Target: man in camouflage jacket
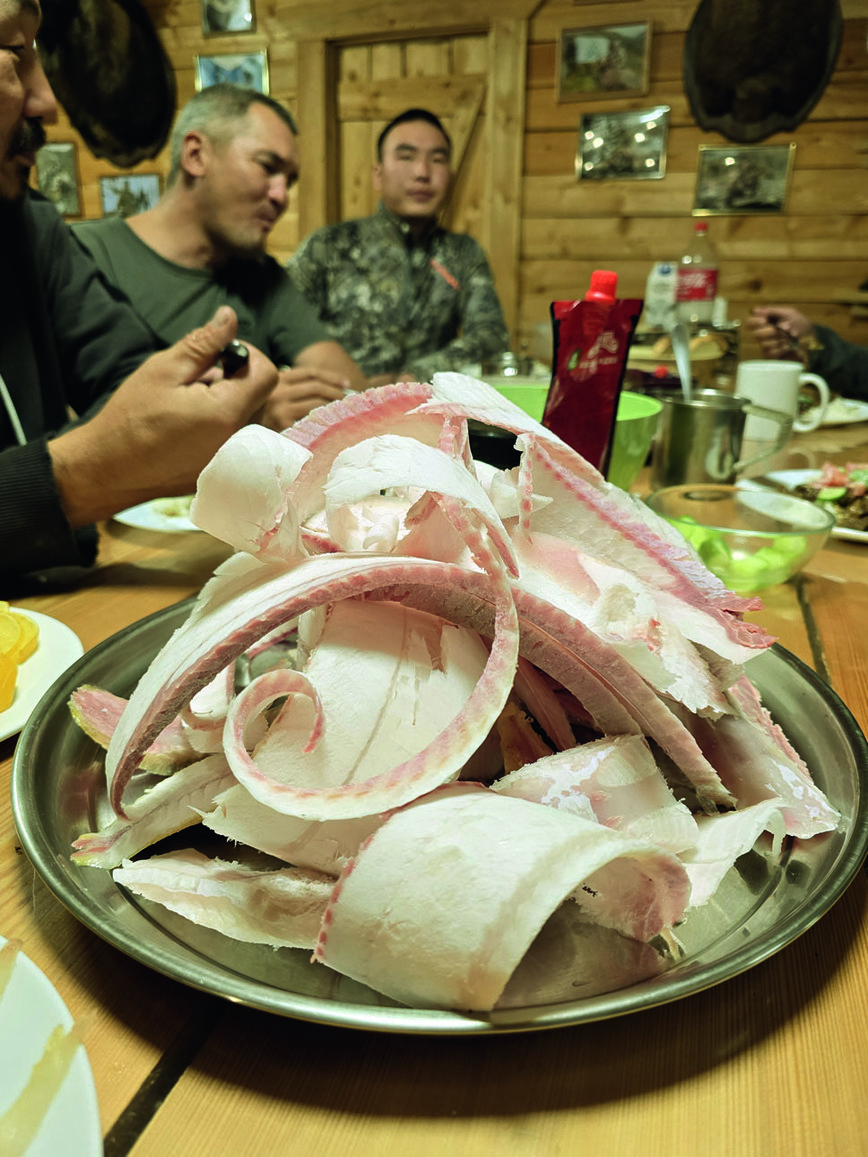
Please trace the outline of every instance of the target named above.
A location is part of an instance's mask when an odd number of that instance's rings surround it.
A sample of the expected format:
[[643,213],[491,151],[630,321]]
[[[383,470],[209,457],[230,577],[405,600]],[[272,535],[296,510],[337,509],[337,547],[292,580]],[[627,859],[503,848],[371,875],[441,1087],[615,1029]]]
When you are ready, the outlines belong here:
[[509,337],[485,253],[471,236],[449,232],[437,224],[436,217],[447,195],[451,179],[450,139],[437,117],[423,109],[410,109],[394,119],[379,136],[373,179],[381,201],[374,216],[324,227],[307,238],[286,266],[291,278],[316,308],[333,337],[361,367],[371,386],[401,380],[429,380],[435,371],[455,370],[508,350]]

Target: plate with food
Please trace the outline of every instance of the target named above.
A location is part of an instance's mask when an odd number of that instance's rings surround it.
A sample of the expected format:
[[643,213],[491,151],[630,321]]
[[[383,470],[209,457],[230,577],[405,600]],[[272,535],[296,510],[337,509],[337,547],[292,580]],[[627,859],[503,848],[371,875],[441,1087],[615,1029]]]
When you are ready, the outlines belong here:
[[836,396],[831,399],[820,422],[820,426],[834,426],[850,424],[868,421],[868,402]]
[[49,616],[32,610],[19,608],[3,603],[0,607],[0,632],[6,616],[19,616],[18,622],[27,634],[27,657],[17,657],[13,666],[4,662],[5,657],[0,655],[0,670],[5,671],[7,695],[1,701],[10,703],[4,710],[0,710],[0,740],[8,738],[19,732],[43,695],[68,666],[83,654],[83,646],[77,635],[65,624]]
[[833,537],[861,543],[868,543],[868,464],[852,464],[842,467],[827,462],[821,470],[794,469],[769,472],[765,477],[770,481],[790,491],[797,496],[826,506],[836,518],[836,525],[831,532]]
[[14,942],[0,937],[0,1138],[16,1142],[25,1157],[99,1157],[103,1151],[98,1102],[92,1073],[80,1031],[54,986]]
[[[687,555],[679,532],[643,504],[605,482],[566,446],[484,382],[437,374],[434,384],[406,383],[326,406],[283,436],[250,425],[229,440],[199,479],[196,516],[204,529],[238,548],[193,601],[132,625],[90,652],[59,680],[18,743],[12,770],[12,811],[20,839],[35,868],[68,908],[114,945],[179,981],[279,1014],[359,1028],[420,1033],[479,1033],[540,1029],[619,1015],[695,993],[769,957],[820,918],[852,879],[868,847],[867,744],[849,712],[822,680],[742,616],[756,603],[731,592]],[[467,460],[466,440],[453,435],[457,416],[512,430],[533,462],[547,461],[545,501],[530,495],[531,469],[498,473]]]
[[169,533],[183,533],[200,530],[189,518],[193,495],[179,497],[158,499],[139,504],[120,512],[114,516],[115,520],[123,524],[134,528]]
[[[242,942],[139,896],[116,881],[110,870],[73,863],[69,852],[83,833],[93,831],[107,811],[103,750],[72,721],[66,702],[82,684],[101,686],[124,697],[131,692],[156,654],[190,612],[189,602],[156,613],[96,646],[62,677],[20,740],[13,768],[12,796],[14,821],[28,856],[49,887],[85,925],[129,956],[185,984],[271,1013],[339,1026],[417,1034],[473,1034],[544,1029],[606,1019],[682,998],[729,979],[780,951],[824,915],[852,880],[868,848],[868,745],[848,709],[813,671],[777,645],[751,661],[751,673],[774,720],[781,723],[842,819],[835,829],[816,839],[761,839],[730,868],[711,905],[691,916],[678,930],[679,958],[635,983],[628,982],[635,967],[648,964],[620,942],[613,974],[596,986],[585,978],[579,986],[570,971],[570,946],[580,941],[581,929],[548,921],[498,1006],[486,1014],[408,1005],[387,997],[363,984],[311,961],[311,951]],[[149,850],[164,855],[192,845],[203,858],[219,854],[219,838],[197,826],[194,838],[185,830]],[[622,986],[610,992],[613,975]],[[234,848],[228,859],[243,859]]]

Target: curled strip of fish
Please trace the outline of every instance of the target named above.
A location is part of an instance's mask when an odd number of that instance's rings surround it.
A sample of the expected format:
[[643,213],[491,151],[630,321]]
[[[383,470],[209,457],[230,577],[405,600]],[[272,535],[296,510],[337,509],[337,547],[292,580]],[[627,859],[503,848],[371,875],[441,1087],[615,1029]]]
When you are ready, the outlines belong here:
[[304,553],[296,511],[287,498],[289,488],[310,456],[310,452],[279,434],[260,426],[246,426],[223,445],[201,473],[191,511],[191,519],[199,526],[217,538],[264,561],[289,561]]
[[116,813],[124,816],[123,794],[141,754],[168,719],[222,667],[282,623],[310,608],[354,596],[376,597],[375,592],[387,587],[391,597],[403,602],[413,590],[435,596],[435,605],[449,621],[458,609],[462,626],[468,606],[482,608],[487,623],[494,609],[490,657],[477,686],[450,728],[410,762],[412,766],[401,765],[366,783],[349,784],[317,793],[312,791],[298,815],[313,819],[332,819],[363,815],[401,804],[456,774],[491,728],[510,694],[518,657],[518,618],[510,587],[503,572],[487,574],[429,560],[375,556],[331,555],[301,559],[291,570],[260,568],[246,573],[247,581],[233,588],[232,597],[211,599],[207,612],[192,616],[169,640],[140,681],[112,737],[105,764],[110,801]]
[[168,836],[200,822],[202,810],[212,808],[215,797],[233,785],[234,781],[224,754],[211,755],[178,771],[158,783],[128,807],[129,818],[116,820],[96,832],[84,833],[74,841],[72,859],[82,865],[105,868],[114,868],[146,847]]
[[336,459],[325,487],[327,513],[359,501],[384,489],[411,486],[432,493],[462,537],[476,540],[480,526],[484,527],[508,571],[517,576],[517,567],[509,537],[489,497],[473,475],[459,462],[449,457],[441,450],[425,446],[410,438],[392,435],[382,435],[343,451]]
[[[194,733],[201,732],[206,734],[215,731],[222,731],[230,701],[234,692],[234,664],[228,664],[215,678],[192,697],[190,703],[182,709],[181,718],[186,729]],[[188,737],[196,747],[195,734],[191,736],[188,731]]]
[[[280,784],[262,772],[245,747],[245,733],[249,724],[259,717],[278,698],[305,694],[314,706],[314,719],[307,743],[303,750],[306,754],[313,751],[322,734],[324,722],[322,703],[315,688],[303,673],[287,668],[277,668],[267,672],[255,679],[232,701],[227,715],[223,739],[226,757],[235,776],[260,802],[274,806],[274,798],[294,794],[295,789]],[[279,715],[274,725],[279,727]]]
[[[74,691],[69,701],[71,715],[80,728],[102,748],[107,749],[115,729],[128,701],[100,687],[86,684]],[[196,751],[190,744],[180,719],[175,719],[159,734],[141,758],[140,763],[142,770],[155,775],[170,775],[178,768],[190,762],[196,756]]]

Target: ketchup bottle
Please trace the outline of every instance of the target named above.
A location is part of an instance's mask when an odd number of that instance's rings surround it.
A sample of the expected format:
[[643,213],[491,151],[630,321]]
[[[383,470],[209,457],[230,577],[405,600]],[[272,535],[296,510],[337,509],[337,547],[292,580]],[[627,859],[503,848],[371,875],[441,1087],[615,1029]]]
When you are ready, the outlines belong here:
[[612,434],[629,345],[643,304],[641,299],[617,300],[617,273],[607,270],[597,270],[592,273],[588,293],[579,301],[559,301],[551,303],[554,354],[552,379],[542,423],[604,474],[607,468]]

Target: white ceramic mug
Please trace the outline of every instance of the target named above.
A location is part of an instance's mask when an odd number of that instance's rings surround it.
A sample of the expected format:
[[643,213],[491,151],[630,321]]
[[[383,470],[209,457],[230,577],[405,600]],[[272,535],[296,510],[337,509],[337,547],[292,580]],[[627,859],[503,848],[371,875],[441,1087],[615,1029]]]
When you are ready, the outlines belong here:
[[[824,379],[815,374],[806,372],[798,362],[779,360],[742,361],[738,366],[735,393],[761,405],[784,413],[793,418],[793,432],[803,432],[815,429],[820,425],[829,403],[829,389]],[[745,439],[763,441],[774,438],[777,432],[773,424],[762,418],[753,416],[748,418],[744,433]],[[805,415],[799,416],[799,394],[805,384],[815,388],[819,401]]]

